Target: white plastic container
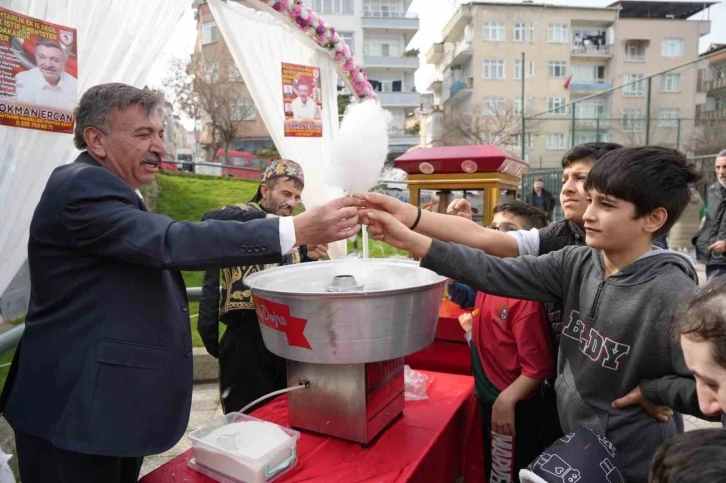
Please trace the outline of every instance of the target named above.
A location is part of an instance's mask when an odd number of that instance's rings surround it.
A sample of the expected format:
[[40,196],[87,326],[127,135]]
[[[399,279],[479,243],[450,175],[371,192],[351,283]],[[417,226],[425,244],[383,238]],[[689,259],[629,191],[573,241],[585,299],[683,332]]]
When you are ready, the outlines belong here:
[[288,435],[290,439],[270,449],[258,458],[250,458],[213,444],[202,439],[213,431],[224,426],[239,422],[254,421],[273,424],[238,412],[233,412],[213,420],[189,434],[193,445],[195,458],[188,463],[190,467],[220,482],[249,483],[268,483],[276,480],[293,469],[297,463],[296,445],[300,435],[298,431],[275,425]]

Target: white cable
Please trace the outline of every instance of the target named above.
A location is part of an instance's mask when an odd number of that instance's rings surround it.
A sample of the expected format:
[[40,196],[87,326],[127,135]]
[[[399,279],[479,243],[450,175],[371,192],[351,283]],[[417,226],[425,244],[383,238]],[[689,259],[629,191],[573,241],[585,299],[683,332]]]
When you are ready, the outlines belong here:
[[244,413],[250,408],[254,406],[258,403],[267,399],[271,397],[293,391],[295,390],[307,388],[309,384],[301,384],[272,392],[264,396],[263,396],[252,402],[239,411],[240,413]]

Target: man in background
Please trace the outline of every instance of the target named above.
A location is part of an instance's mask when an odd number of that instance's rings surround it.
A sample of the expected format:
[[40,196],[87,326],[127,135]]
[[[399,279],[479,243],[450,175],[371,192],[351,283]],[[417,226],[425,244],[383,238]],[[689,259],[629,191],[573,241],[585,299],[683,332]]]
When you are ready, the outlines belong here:
[[557,203],[555,197],[548,190],[544,189],[544,184],[542,178],[537,178],[534,183],[533,190],[526,198],[526,203],[541,210],[547,214],[549,222],[552,218],[553,212]]
[[696,248],[696,253],[698,262],[706,264],[706,274],[708,279],[726,274],[726,150],[722,150],[717,156],[715,162],[715,169],[718,180],[709,186],[707,194],[707,205],[706,218],[704,224],[693,239],[693,243]]
[[[254,264],[224,268],[220,270],[212,269],[205,272],[199,309],[198,331],[209,353],[219,360],[221,400],[225,414],[240,410],[260,397],[287,386],[285,360],[267,350],[264,344],[250,288],[245,284],[245,279],[250,275],[279,265],[275,264]],[[242,222],[274,216],[290,217],[299,203],[304,184],[304,174],[299,164],[290,160],[279,160],[271,163],[265,171],[255,197],[248,203],[223,207],[205,214],[201,220],[233,220]],[[284,256],[281,265],[295,264],[325,258],[328,245],[302,246]],[[219,336],[219,321],[227,326],[220,342]],[[220,274],[222,281],[222,292],[220,301]]]
[[65,72],[68,55],[59,44],[47,39],[40,39],[35,46],[36,67],[20,73],[15,76],[16,88],[16,101],[26,104],[72,111],[77,103],[77,79]]

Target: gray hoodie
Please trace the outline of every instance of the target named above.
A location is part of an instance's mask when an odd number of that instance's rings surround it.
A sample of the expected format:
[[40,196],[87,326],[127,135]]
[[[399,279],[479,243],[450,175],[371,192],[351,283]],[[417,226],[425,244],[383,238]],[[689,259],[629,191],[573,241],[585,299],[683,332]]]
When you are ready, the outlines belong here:
[[680,298],[696,290],[698,278],[692,265],[681,255],[663,249],[648,252],[620,272],[605,279],[601,252],[587,247],[569,247],[542,256],[499,259],[475,249],[434,240],[429,254],[422,262],[422,266],[488,293],[501,296],[545,302],[560,302],[563,307],[564,326],[559,346],[558,375],[555,386],[562,429],[566,434],[583,425],[612,441],[622,457],[624,476],[631,483],[646,483],[651,460],[658,446],[676,433],[682,422],[678,414],[665,423],[658,422],[646,414],[639,404],[616,410],[610,404],[638,386],[648,400],[658,405],[666,405],[681,413],[702,416],[699,410],[695,382],[685,364],[680,346],[670,335],[672,316]]

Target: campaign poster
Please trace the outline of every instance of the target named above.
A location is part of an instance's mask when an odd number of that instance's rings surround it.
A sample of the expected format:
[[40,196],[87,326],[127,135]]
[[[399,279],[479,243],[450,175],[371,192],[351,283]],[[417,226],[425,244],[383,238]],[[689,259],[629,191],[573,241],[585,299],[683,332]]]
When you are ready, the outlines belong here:
[[77,104],[78,52],[76,29],[58,25],[0,8],[0,125],[72,134],[74,124],[73,111]]
[[285,63],[282,63],[282,78],[284,118],[284,136],[289,137],[322,137],[322,94],[320,76],[320,69],[316,67]]

